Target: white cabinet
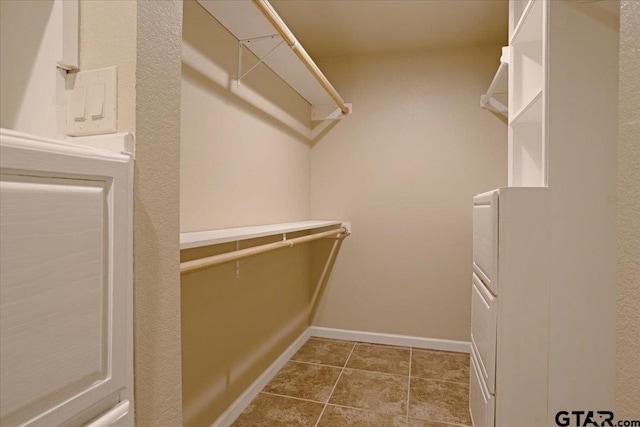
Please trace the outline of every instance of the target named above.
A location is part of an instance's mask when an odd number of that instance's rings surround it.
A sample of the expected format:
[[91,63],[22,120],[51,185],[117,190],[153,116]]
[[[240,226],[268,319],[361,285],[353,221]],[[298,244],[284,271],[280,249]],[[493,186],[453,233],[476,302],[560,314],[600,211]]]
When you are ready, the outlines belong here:
[[490,393],[495,394],[496,341],[497,335],[497,314],[498,310],[497,301],[497,297],[492,294],[477,276],[473,273],[472,282],[472,316],[471,343],[473,347],[474,353],[478,355],[478,374],[483,378]]
[[547,142],[543,135],[543,115],[546,98],[545,84],[546,80],[545,68],[547,64],[546,57],[546,26],[547,0],[533,0],[526,2],[516,0],[511,2],[511,13],[516,24],[510,36],[509,99],[508,130],[509,134],[508,157],[508,186],[547,186]]
[[[547,375],[549,308],[549,191],[545,188],[503,188],[474,197],[474,270],[478,271],[477,260],[487,258],[480,265],[496,265],[495,274],[472,276],[472,324],[471,328],[472,358],[470,381],[470,411],[475,426],[534,427],[546,425],[547,405]],[[495,250],[485,250],[495,245]]]
[[119,422],[123,425],[133,425],[132,312],[132,158],[127,155],[28,136],[2,129],[0,144],[0,243],[1,247],[0,288],[0,425],[5,426],[32,426],[85,425],[104,426]]
[[[474,269],[484,289],[477,284],[474,289],[472,337],[476,377],[483,381],[483,387],[471,386],[471,410],[476,412],[485,391],[491,392],[490,353],[486,347],[491,303],[497,305],[494,425],[501,427],[554,425],[556,412],[563,410],[615,407],[615,272],[615,215],[617,151],[618,54],[620,5],[617,0],[594,1],[510,0],[508,152],[508,188],[476,198],[474,209]],[[493,235],[488,206],[494,204],[487,197],[497,193],[497,234]],[[490,257],[496,237],[498,242],[496,257]],[[482,298],[490,295],[495,298],[495,303]],[[498,262],[495,277],[493,262]]]
[[497,288],[498,284],[497,278],[498,272],[498,190],[497,190],[474,196],[473,219],[473,268],[475,272],[483,281],[493,294],[497,294],[498,290]]
[[495,414],[495,396],[488,390],[484,381],[480,373],[479,362],[475,352],[472,352],[470,359],[470,396],[469,403],[472,420],[474,427],[493,427],[495,422],[494,420]]

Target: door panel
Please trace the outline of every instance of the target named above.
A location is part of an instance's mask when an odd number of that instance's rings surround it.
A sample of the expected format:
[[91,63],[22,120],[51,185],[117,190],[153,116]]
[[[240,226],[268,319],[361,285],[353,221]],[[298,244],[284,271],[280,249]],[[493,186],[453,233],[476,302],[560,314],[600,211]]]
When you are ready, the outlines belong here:
[[3,427],[26,426],[83,425],[105,410],[105,403],[129,399],[132,384],[130,363],[131,287],[130,251],[131,163],[129,156],[25,136],[2,130],[0,166],[0,359],[0,423]]

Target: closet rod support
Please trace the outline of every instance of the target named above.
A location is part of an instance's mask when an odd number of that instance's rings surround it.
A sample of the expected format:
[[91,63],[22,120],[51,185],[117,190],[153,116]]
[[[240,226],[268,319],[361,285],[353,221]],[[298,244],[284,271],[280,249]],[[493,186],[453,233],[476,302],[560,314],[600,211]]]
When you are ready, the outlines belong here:
[[[240,276],[240,261],[239,259],[235,261],[235,276],[237,280]],[[239,251],[240,249],[240,241],[236,241],[236,251]]]
[[[272,34],[274,35],[263,36],[249,39],[239,40],[238,45],[238,69],[237,76],[238,74],[237,85],[238,89],[241,85],[241,79],[247,75],[252,71],[259,65],[273,52],[284,43],[284,39],[278,34]],[[242,70],[242,54],[243,46],[252,42],[253,41],[258,41],[268,39],[274,39],[279,38],[282,40],[276,45],[268,52],[255,64],[247,71],[243,75]]]

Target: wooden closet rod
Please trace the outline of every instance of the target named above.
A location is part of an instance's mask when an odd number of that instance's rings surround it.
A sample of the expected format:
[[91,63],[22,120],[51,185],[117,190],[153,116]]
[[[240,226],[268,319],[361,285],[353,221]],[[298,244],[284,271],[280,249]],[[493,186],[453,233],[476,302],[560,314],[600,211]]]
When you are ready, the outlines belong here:
[[317,66],[280,17],[267,0],[252,0],[256,6],[271,23],[289,46],[299,58],[319,83],[337,104],[341,110],[343,114],[347,114],[350,110],[345,104],[342,98]]
[[348,231],[344,226],[340,228],[324,232],[317,233],[292,239],[279,241],[250,248],[235,251],[180,263],[180,271],[181,275],[187,274],[193,272],[221,264],[245,258],[280,248],[292,247],[297,244],[308,242],[324,238],[343,234],[347,235]]

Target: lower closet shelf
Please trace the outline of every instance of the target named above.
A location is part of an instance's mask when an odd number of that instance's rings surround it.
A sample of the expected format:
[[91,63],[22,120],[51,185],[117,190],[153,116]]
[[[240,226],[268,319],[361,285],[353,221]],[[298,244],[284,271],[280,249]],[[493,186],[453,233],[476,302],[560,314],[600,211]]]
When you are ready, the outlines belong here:
[[314,229],[331,226],[342,225],[346,225],[350,232],[350,224],[334,220],[308,220],[304,221],[262,225],[246,227],[222,229],[180,233],[180,248],[181,250],[230,242],[245,240],[274,235]]
[[[221,264],[238,260],[273,250],[289,247],[299,244],[330,237],[341,239],[346,238],[350,233],[350,223],[342,223],[338,221],[303,221],[294,223],[274,224],[270,225],[218,230],[190,233],[181,233],[181,249],[186,249],[217,244],[234,241],[238,242],[244,240],[282,234],[282,240],[258,246],[189,261],[181,262],[180,267],[181,274],[186,274]],[[287,233],[314,229],[339,226],[330,230],[290,239],[286,238]]]

